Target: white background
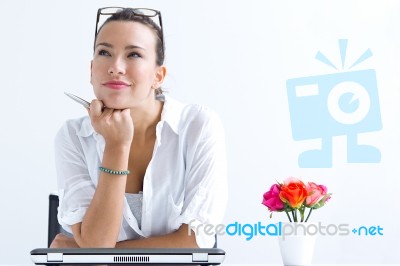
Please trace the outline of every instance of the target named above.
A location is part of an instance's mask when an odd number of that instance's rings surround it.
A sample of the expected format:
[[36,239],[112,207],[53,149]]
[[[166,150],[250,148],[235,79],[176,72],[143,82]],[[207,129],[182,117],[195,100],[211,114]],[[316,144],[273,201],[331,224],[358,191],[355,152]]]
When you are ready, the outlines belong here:
[[[1,57],[0,78],[0,263],[30,263],[29,250],[47,245],[47,227],[48,193],[57,188],[53,156],[53,138],[64,120],[85,115],[85,110],[62,94],[65,90],[89,99],[93,97],[89,80],[89,72],[97,8],[105,6],[127,6],[155,8],[162,11],[166,39],[168,76],[165,86],[172,96],[182,101],[204,104],[218,112],[224,123],[226,131],[229,165],[229,184],[230,198],[225,223],[239,222],[246,223],[287,221],[285,215],[278,212],[270,221],[268,211],[261,203],[263,193],[277,180],[282,180],[288,176],[295,176],[325,184],[333,195],[328,205],[312,214],[311,220],[327,223],[345,223],[355,226],[380,226],[384,228],[384,236],[319,237],[314,258],[314,263],[400,263],[399,194],[400,178],[400,104],[399,69],[400,49],[400,1],[261,1],[162,0],[156,1],[49,1],[8,0],[0,2],[0,47]],[[376,69],[383,125],[382,131],[361,135],[360,141],[378,147],[383,155],[380,164],[346,164],[345,137],[334,138],[333,168],[321,169],[300,169],[297,164],[297,155],[315,144],[311,141],[297,142],[292,139],[285,82],[288,78],[338,73],[313,58],[319,49],[336,64],[340,63],[337,39],[348,39],[348,58],[352,62],[367,49],[371,49],[374,55],[353,70]],[[219,236],[219,246],[227,252],[226,263],[277,263],[281,261],[276,238],[258,236],[247,242],[244,237]]]

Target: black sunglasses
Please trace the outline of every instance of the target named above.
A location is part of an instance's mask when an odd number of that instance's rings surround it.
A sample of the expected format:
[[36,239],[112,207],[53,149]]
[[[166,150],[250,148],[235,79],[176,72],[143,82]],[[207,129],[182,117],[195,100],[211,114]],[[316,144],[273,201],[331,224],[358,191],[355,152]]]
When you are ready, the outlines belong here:
[[[129,8],[135,16],[138,16],[152,18],[159,16],[158,17],[159,26],[161,31],[161,37],[160,35],[162,46],[162,51],[164,55],[164,43],[163,30],[161,12],[153,9],[143,8]],[[121,11],[127,8],[119,7],[104,7],[97,10],[96,25],[94,43],[94,50],[95,48],[95,44],[99,28],[99,24],[100,18],[102,15],[106,16],[110,16]]]

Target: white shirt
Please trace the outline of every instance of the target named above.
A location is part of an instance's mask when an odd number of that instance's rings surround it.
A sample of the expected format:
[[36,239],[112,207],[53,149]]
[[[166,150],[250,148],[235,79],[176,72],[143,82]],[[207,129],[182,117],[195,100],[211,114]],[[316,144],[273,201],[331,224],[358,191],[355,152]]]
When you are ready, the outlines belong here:
[[[216,114],[207,108],[196,105],[185,105],[166,96],[160,122],[156,126],[156,141],[152,157],[145,174],[143,182],[143,199],[141,229],[131,211],[125,198],[123,209],[123,219],[118,241],[131,239],[138,234],[142,237],[147,237],[168,234],[178,229],[183,223],[195,226],[202,224],[211,224],[216,225],[222,222],[226,207],[227,199],[227,179],[225,141],[223,126]],[[55,157],[58,182],[60,203],[58,211],[58,218],[59,222],[65,230],[72,233],[71,225],[81,222],[92,199],[98,182],[99,174],[98,167],[101,166],[105,144],[104,138],[93,130],[90,119],[87,115],[81,119],[68,120],[59,131],[55,140]],[[215,239],[213,235],[206,234],[203,230],[195,230],[197,243],[200,248],[213,247]]]

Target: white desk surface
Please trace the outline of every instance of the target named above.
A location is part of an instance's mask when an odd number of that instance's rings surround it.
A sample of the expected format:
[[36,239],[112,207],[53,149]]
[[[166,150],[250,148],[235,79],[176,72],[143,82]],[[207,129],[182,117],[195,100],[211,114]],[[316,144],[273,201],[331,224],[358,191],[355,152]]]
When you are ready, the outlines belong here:
[[[313,264],[310,266],[400,266],[400,263],[396,264]],[[224,264],[223,262],[222,266],[283,266],[283,264],[230,264],[232,263]],[[33,266],[36,264],[1,264],[0,262],[0,266]]]

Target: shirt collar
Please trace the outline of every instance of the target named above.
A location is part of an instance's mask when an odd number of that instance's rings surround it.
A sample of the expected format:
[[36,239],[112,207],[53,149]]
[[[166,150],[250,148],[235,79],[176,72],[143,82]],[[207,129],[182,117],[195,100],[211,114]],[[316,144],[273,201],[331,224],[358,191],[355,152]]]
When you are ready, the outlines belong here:
[[90,120],[89,116],[87,116],[83,118],[83,121],[82,121],[80,130],[77,133],[77,135],[83,137],[87,137],[91,135],[95,132]]
[[176,134],[179,134],[179,124],[185,104],[179,102],[172,98],[168,96],[165,96],[164,104],[163,109],[161,116],[161,121],[163,121],[167,123]]
[[[164,104],[161,116],[161,120],[167,123],[176,134],[179,134],[178,129],[180,120],[185,104],[179,102],[169,96],[165,96]],[[91,123],[89,116],[83,118],[83,123],[82,121],[81,127],[77,134],[82,137],[87,137],[95,133],[94,129]]]

